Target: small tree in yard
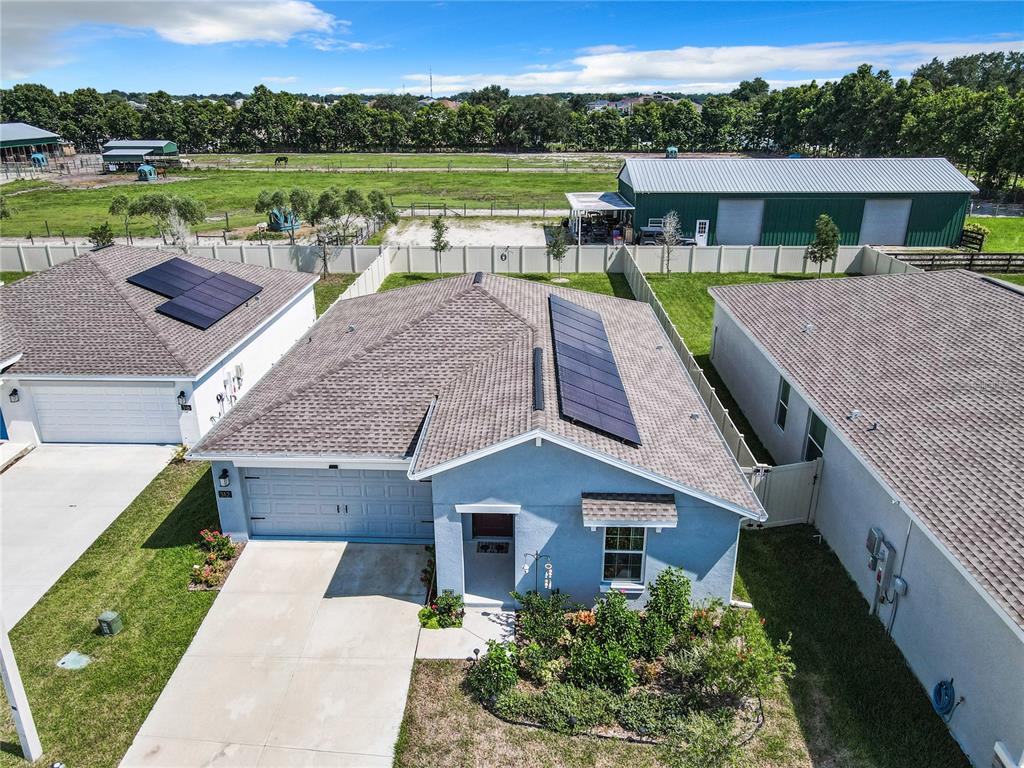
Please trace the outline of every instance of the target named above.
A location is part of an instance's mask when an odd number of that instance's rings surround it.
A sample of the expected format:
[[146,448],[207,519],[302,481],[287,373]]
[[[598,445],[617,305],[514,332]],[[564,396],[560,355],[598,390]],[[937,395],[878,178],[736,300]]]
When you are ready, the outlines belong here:
[[104,221],[103,223],[95,226],[89,231],[89,240],[92,245],[97,248],[112,244],[114,239],[113,232],[110,226],[109,222]]
[[821,274],[823,264],[827,261],[833,261],[837,258],[840,239],[840,233],[838,227],[828,214],[820,214],[816,221],[814,240],[808,248],[807,253],[808,260],[819,266],[819,274]]
[[564,229],[560,226],[556,228],[550,241],[547,246],[547,256],[558,264],[558,276],[553,282],[568,282],[567,278],[562,277],[562,263],[566,256],[568,248]]
[[327,277],[329,270],[329,263],[334,254],[328,252],[328,245],[346,244],[350,236],[355,233],[358,222],[369,218],[371,214],[370,206],[362,193],[354,189],[348,189],[343,192],[336,186],[322,192],[311,209],[309,215],[310,222],[317,227],[317,238],[322,247],[320,256],[322,276]]
[[127,244],[130,238],[130,232],[129,227],[132,216],[130,210],[131,202],[128,196],[123,194],[117,194],[112,199],[108,211],[112,215],[116,215],[121,217],[124,225],[124,230]]
[[124,215],[131,218],[139,216],[148,216],[152,218],[161,236],[165,238],[171,231],[171,218],[172,214],[185,225],[193,225],[201,223],[205,218],[205,206],[193,198],[187,196],[169,195],[158,193],[150,193],[141,195],[131,200]]
[[441,253],[451,248],[451,244],[446,237],[449,228],[441,215],[433,219],[431,224],[432,232],[432,247],[435,253],[435,256],[439,263]]
[[372,219],[376,224],[379,229],[387,225],[397,223],[398,219],[398,215],[396,210],[387,197],[381,191],[375,190],[369,193],[367,197]]
[[662,228],[665,245],[665,257],[664,270],[667,274],[671,272],[671,260],[673,248],[681,242],[682,238],[679,216],[675,210],[671,210],[664,216]]

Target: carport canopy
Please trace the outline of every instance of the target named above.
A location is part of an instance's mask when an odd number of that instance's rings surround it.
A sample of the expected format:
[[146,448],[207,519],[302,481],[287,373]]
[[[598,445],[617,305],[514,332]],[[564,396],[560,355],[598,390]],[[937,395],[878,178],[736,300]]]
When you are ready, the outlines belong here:
[[634,206],[630,203],[617,192],[568,192],[564,194],[568,200],[573,218],[577,218],[582,214],[592,212],[605,212],[628,211],[634,210]]

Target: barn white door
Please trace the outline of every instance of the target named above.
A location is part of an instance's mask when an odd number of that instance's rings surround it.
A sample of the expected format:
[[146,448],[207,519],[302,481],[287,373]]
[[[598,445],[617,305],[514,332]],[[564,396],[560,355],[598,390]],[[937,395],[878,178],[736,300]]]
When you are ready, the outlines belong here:
[[433,534],[433,515],[430,485],[409,480],[404,471],[259,468],[247,468],[242,470],[252,535],[355,538],[411,539],[431,540]]
[[764,203],[763,199],[721,199],[719,203],[715,229],[715,242],[719,245],[756,245],[760,244]]
[[180,413],[173,384],[153,383],[31,382],[26,385],[32,396],[40,438],[44,442],[121,443],[181,443],[179,419]]
[[865,203],[858,244],[883,245],[904,245],[912,203],[911,199],[868,199]]

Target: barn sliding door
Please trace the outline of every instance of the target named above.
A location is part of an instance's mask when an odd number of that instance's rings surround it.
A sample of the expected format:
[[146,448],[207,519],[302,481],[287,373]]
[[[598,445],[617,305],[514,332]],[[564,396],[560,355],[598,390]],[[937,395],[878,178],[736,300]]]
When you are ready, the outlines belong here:
[[904,245],[912,203],[911,199],[867,199],[865,203],[858,244],[883,245]]

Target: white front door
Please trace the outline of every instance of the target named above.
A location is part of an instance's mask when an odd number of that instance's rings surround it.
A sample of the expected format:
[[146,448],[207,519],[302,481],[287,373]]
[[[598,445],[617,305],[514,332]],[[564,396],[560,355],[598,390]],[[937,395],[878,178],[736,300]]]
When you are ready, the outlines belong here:
[[242,472],[252,535],[355,538],[412,539],[428,541],[433,538],[433,514],[430,485],[409,480],[405,471],[329,469],[244,468]]
[[899,246],[904,244],[912,205],[912,199],[869,199],[865,202],[858,244],[883,245],[894,245]]
[[31,394],[41,441],[46,442],[102,443],[181,443],[181,432],[179,422],[180,410],[173,385],[169,383],[89,382],[25,382]]
[[706,246],[708,243],[709,228],[710,220],[697,220],[695,226],[695,239],[698,246]]

